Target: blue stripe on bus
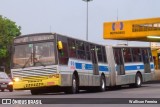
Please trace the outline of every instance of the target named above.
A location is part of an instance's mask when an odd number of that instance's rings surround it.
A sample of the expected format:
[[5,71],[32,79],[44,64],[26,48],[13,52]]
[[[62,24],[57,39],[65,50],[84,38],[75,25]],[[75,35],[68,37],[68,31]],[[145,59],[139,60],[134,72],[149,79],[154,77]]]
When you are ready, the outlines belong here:
[[151,69],[154,69],[154,64],[149,65],[151,66]]
[[85,69],[88,70],[93,70],[93,65],[91,64],[85,64]]
[[[125,66],[125,70],[127,71],[128,70],[135,70],[144,69],[144,65],[132,65],[128,66]],[[151,69],[154,69],[154,64],[152,64],[150,65]]]
[[[109,71],[107,66],[99,66],[99,71],[104,71],[105,72]],[[85,70],[93,70],[93,65],[91,64],[85,64]],[[82,63],[75,63],[76,70],[77,69],[82,69],[83,67],[82,68]]]
[[144,69],[144,65],[132,65],[128,66],[125,66],[125,70],[127,71],[128,70],[135,70]]
[[82,63],[75,63],[76,69],[82,69]]
[[107,66],[99,66],[99,71],[105,71],[105,72],[109,71]]
[[[132,70],[137,70],[144,69],[144,65],[127,65],[129,66],[125,66],[125,70],[127,71]],[[99,72],[100,71],[108,72],[109,70],[107,66],[101,66],[100,64],[99,68]],[[88,70],[93,70],[93,65],[91,64],[85,64],[85,68],[83,69]],[[82,69],[83,67],[82,68],[82,63],[75,63],[76,70],[77,69]],[[152,64],[150,65],[151,69],[154,69],[154,64]]]

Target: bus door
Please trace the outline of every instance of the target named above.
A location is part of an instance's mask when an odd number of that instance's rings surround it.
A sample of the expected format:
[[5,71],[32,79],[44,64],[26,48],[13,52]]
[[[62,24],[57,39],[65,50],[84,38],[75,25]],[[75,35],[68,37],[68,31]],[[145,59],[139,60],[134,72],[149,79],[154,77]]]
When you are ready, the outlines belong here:
[[149,50],[145,48],[143,49],[142,50],[142,54],[144,66],[144,72],[146,73],[150,73],[151,71],[150,65],[150,61]]
[[122,52],[121,48],[115,48],[114,51],[115,63],[116,61],[117,67],[116,68],[118,76],[119,75],[125,75],[124,61],[123,60]]
[[93,68],[93,74],[95,75],[99,75],[99,74],[98,64],[97,53],[95,45],[90,45],[91,53],[91,57]]

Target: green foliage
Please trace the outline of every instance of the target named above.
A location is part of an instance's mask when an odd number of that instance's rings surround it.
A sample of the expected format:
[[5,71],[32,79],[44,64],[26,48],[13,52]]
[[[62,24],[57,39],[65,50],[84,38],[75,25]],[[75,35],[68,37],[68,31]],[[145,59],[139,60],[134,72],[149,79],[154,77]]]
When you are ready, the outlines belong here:
[[2,57],[6,57],[7,55],[7,50],[5,48],[1,48],[0,51],[1,58]]
[[6,71],[4,72],[10,73],[10,69],[11,55],[11,48],[13,40],[13,39],[21,34],[20,29],[21,31],[21,27],[16,25],[16,23],[7,18],[0,15],[0,66],[4,66]]
[[20,35],[21,33],[20,31],[21,27],[16,25],[16,23],[5,17],[2,17],[0,14],[0,58],[4,58],[9,56],[10,47],[14,38],[15,37]]

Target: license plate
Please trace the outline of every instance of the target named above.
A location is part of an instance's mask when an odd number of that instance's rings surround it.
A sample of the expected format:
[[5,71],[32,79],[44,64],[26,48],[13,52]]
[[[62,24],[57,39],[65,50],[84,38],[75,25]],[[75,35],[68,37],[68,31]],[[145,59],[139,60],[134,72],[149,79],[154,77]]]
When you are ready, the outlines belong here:
[[7,88],[7,85],[1,85],[2,88]]

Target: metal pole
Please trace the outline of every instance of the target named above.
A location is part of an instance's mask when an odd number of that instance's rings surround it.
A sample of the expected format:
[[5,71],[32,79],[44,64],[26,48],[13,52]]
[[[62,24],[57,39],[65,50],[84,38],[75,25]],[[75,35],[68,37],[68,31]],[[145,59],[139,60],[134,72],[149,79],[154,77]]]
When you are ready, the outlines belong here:
[[93,1],[91,0],[82,0],[86,2],[87,2],[86,15],[86,39],[88,42],[88,2]]
[[87,13],[86,17],[87,15],[86,26],[86,39],[88,42],[88,0],[87,2]]

